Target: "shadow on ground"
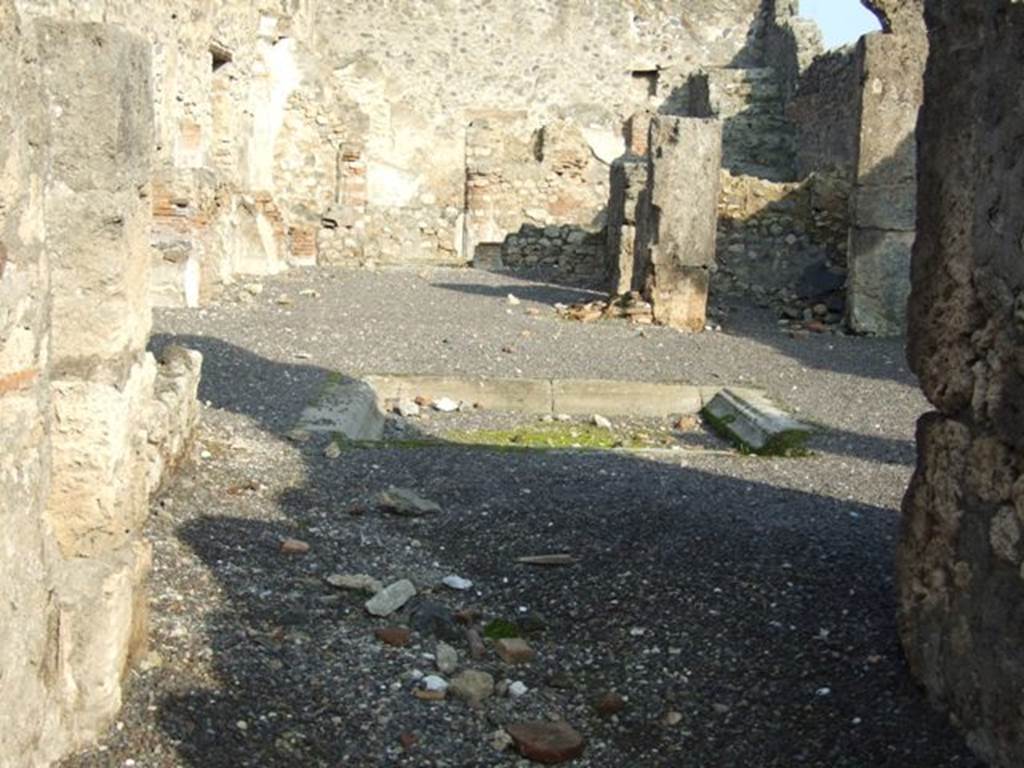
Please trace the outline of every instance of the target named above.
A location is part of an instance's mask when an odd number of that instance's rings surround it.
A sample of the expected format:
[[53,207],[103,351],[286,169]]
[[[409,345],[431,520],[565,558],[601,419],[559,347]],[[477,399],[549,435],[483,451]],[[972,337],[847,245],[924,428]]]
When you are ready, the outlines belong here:
[[[514,765],[517,759],[490,749],[491,733],[509,720],[560,712],[588,736],[591,766],[975,766],[961,742],[914,688],[897,649],[891,554],[898,522],[894,511],[729,475],[730,465],[682,466],[613,453],[513,452],[460,447],[348,449],[335,459],[324,458],[322,440],[300,445],[307,480],[278,494],[272,519],[241,516],[236,503],[207,488],[208,507],[183,519],[176,532],[215,578],[223,599],[205,624],[218,684],[206,688],[166,693],[156,704],[156,717],[184,764],[198,768],[253,766]],[[520,700],[496,699],[482,714],[457,701],[429,705],[412,697],[409,674],[415,667],[428,672],[435,639],[419,632],[408,649],[385,649],[373,637],[374,622],[362,610],[363,597],[341,593],[323,583],[325,574],[367,572],[387,581],[405,577],[428,587],[452,572],[474,580],[473,593],[428,589],[413,607],[449,615],[464,608],[513,621],[528,612],[537,662],[511,670],[490,658],[474,665],[525,682],[531,691]],[[275,364],[215,339],[163,337],[155,344],[186,343],[208,354],[202,396],[217,407],[247,416],[268,433],[286,432],[327,372],[314,367]],[[391,484],[412,488],[443,505],[443,513],[423,520],[384,516],[366,504],[367,497]],[[567,551],[580,559],[572,568],[543,570],[515,564],[518,556]],[[609,689],[628,696],[626,709],[611,720],[596,715],[592,700]],[[277,548],[284,537],[301,537],[313,546],[305,558],[283,558]],[[399,747],[400,734],[415,734],[418,745],[408,754]],[[675,726],[660,723],[670,710],[682,716]],[[191,468],[185,481],[204,483],[202,471]]]

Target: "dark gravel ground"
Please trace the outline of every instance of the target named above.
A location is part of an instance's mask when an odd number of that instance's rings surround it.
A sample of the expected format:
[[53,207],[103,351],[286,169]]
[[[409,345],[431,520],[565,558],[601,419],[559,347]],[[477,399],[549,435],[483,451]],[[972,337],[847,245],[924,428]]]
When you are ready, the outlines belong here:
[[[924,408],[896,342],[829,336],[789,339],[766,315],[731,307],[722,332],[694,337],[617,322],[583,326],[556,319],[550,304],[575,300],[577,292],[476,272],[317,272],[276,277],[250,302],[226,300],[205,311],[158,312],[156,344],[184,341],[206,352],[205,410],[195,456],[155,502],[148,532],[156,547],[152,594],[153,652],[128,683],[124,713],[99,748],[64,762],[65,768],[124,766],[513,766],[522,760],[492,747],[493,734],[514,719],[564,717],[588,738],[587,754],[575,765],[623,768],[666,766],[978,766],[942,716],[932,711],[907,673],[896,640],[892,553],[898,530],[898,505],[913,466],[912,423]],[[284,437],[329,371],[451,373],[691,380],[762,385],[824,428],[809,460],[756,459],[699,450],[655,458],[612,452],[497,452],[479,448],[353,449],[327,459],[322,438],[296,444]],[[324,584],[332,573],[368,573],[385,582],[409,577],[421,591],[417,601],[482,612],[484,619],[531,616],[536,662],[509,668],[492,655],[473,663],[460,643],[461,664],[527,684],[522,698],[493,698],[477,711],[458,701],[427,703],[412,696],[414,670],[432,674],[435,639],[416,632],[406,648],[383,646],[372,630],[409,618],[370,619],[359,597]],[[383,515],[365,501],[390,484],[413,488],[444,506],[441,514],[414,520]],[[515,564],[517,556],[566,551],[580,558],[572,568],[542,569]],[[623,695],[627,706],[613,718],[598,715],[592,701],[607,690]],[[312,545],[306,556],[285,557],[278,546],[288,536]],[[474,590],[458,593],[439,585],[451,573],[473,580]],[[407,751],[399,740],[404,733],[417,742]]]

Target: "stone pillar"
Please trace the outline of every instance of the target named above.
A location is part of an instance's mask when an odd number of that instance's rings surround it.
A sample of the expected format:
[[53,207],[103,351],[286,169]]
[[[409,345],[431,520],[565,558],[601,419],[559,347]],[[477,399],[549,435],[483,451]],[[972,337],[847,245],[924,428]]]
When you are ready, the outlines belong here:
[[912,669],[936,703],[948,709],[973,749],[994,766],[1024,766],[1024,320],[1024,165],[1020,148],[1024,117],[1017,85],[1024,77],[1024,5],[1010,0],[928,0],[931,51],[919,134],[920,156],[918,238],[914,248],[909,316],[909,360],[936,412],[925,416],[918,426],[918,467],[904,504],[903,529],[897,557],[901,637]]
[[639,202],[647,183],[649,164],[647,158],[628,154],[612,163],[610,174],[610,198],[608,212],[607,237],[607,272],[611,293],[619,295],[633,290],[637,216]]
[[647,185],[639,205],[634,286],[642,282],[645,297],[652,303],[655,321],[682,330],[695,332],[704,330],[710,275],[715,259],[722,150],[722,131],[720,122],[710,119],[659,116],[651,122],[649,154],[650,164]]
[[915,235],[915,208],[917,179],[915,130],[923,92],[923,77],[928,44],[919,15],[917,25],[908,23],[892,33],[871,33],[860,40],[855,57],[855,67],[858,73],[860,129],[855,165],[856,180],[851,203],[851,227],[848,254],[848,325],[856,332],[883,335],[901,335],[905,330],[906,302],[910,289],[910,257]]
[[149,42],[112,26],[36,21],[38,59],[51,128],[51,170],[46,186],[46,250],[52,273],[52,485],[46,514],[66,563],[59,607],[60,638],[57,664],[70,681],[65,701],[79,739],[97,733],[120,706],[120,681],[130,659],[145,641],[145,582],[150,552],[139,531],[148,509],[147,428],[156,369],[145,349],[150,328],[151,207],[148,197],[154,135]]

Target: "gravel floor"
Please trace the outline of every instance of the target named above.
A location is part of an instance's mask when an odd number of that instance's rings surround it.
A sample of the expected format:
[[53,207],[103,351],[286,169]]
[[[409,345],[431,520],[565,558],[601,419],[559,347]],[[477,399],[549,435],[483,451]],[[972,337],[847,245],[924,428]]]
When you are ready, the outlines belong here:
[[[522,759],[492,744],[504,725],[516,720],[564,718],[588,739],[586,754],[573,765],[616,768],[658,766],[978,766],[941,715],[932,712],[906,671],[896,640],[891,554],[898,531],[898,505],[913,465],[913,422],[925,407],[895,342],[826,335],[791,339],[768,316],[742,307],[723,307],[723,332],[693,337],[614,321],[583,326],[557,319],[551,305],[588,297],[582,292],[480,272],[442,270],[426,272],[307,271],[265,280],[259,296],[239,287],[209,310],[158,312],[155,345],[183,342],[205,352],[204,419],[194,458],[155,501],[148,531],[156,549],[152,593],[153,651],[129,681],[123,717],[96,749],[64,762],[65,768],[93,766],[516,766]],[[295,444],[284,437],[331,372],[476,373],[531,376],[666,379],[762,385],[822,428],[808,460],[756,459],[695,450],[669,459],[608,452],[501,452],[469,447],[348,449],[328,459],[323,438]],[[460,663],[527,686],[520,698],[492,697],[477,710],[455,699],[433,704],[414,697],[415,672],[434,673],[435,636],[454,631],[449,612],[468,609],[522,624],[538,657],[530,664],[508,667],[492,654],[473,662],[459,634]],[[334,588],[323,580],[335,573],[367,573],[384,582],[410,578],[421,592],[402,612],[385,620],[368,617],[361,596]],[[383,514],[370,500],[389,485],[411,488],[442,505],[443,512],[420,519]],[[579,564],[551,570],[517,564],[517,556],[571,552]],[[410,621],[419,627],[406,648],[383,645],[373,630]],[[621,713],[602,716],[593,703],[610,690],[626,699]],[[286,556],[279,545],[289,536],[309,543],[307,555]],[[439,582],[452,573],[474,581],[469,592],[451,591]]]

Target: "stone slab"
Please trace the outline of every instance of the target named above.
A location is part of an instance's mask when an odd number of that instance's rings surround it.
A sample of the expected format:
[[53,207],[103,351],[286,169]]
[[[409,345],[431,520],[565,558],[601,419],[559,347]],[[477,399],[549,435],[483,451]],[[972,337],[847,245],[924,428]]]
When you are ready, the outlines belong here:
[[597,413],[608,416],[624,416],[658,417],[679,414],[693,414],[700,412],[702,401],[699,387],[681,383],[660,383],[604,380],[555,380],[553,384],[553,413],[563,413],[571,415],[590,415]]
[[346,379],[327,382],[317,401],[308,406],[300,417],[299,428],[309,432],[338,433],[353,441],[373,441],[382,439],[384,425],[384,415],[378,406],[377,395],[372,386],[365,381]]
[[784,455],[802,451],[804,443],[811,433],[811,428],[793,418],[761,393],[754,390],[738,389],[724,389],[704,408],[704,414],[714,428],[743,450],[758,454]]

